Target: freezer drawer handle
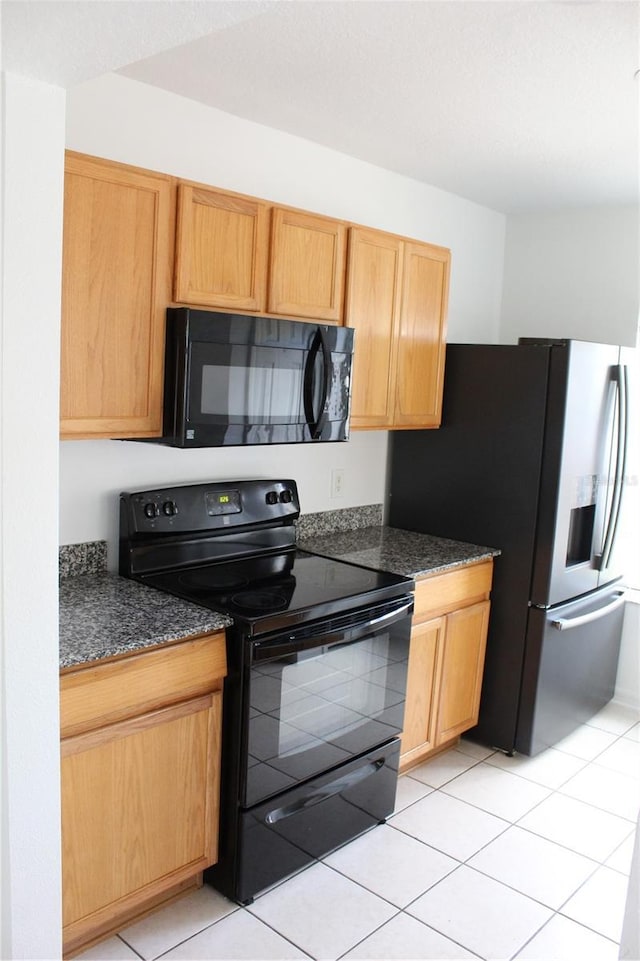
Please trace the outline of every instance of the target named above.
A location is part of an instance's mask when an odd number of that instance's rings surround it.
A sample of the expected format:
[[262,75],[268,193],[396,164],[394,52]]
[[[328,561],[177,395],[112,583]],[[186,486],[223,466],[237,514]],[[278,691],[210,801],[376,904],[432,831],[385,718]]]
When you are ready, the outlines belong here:
[[573,618],[561,618],[551,621],[551,625],[558,630],[566,630],[576,628],[590,623],[595,621],[619,608],[624,602],[625,597],[624,592],[619,592],[615,600],[601,608],[584,615]]

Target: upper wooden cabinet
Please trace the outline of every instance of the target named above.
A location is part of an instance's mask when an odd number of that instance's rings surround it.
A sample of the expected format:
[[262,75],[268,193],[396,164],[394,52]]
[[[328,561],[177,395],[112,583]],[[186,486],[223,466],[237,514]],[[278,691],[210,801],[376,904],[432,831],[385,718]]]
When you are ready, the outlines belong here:
[[443,248],[421,243],[404,243],[403,288],[399,327],[394,427],[435,427],[440,426],[443,386],[450,252]]
[[177,302],[240,310],[265,311],[266,305],[268,244],[269,240],[269,206],[263,202],[195,185],[180,183],[178,194],[174,295]]
[[65,165],[61,362],[61,433],[63,437],[145,437],[161,433],[165,309],[170,299],[174,222],[174,180],[168,176],[68,152]]
[[350,234],[346,319],[347,325],[356,329],[356,347],[353,366],[351,412],[351,427],[356,428],[391,428],[394,422],[397,346],[401,290],[403,243],[399,238],[378,231],[352,228]]
[[209,188],[204,185],[179,183],[174,294],[177,302],[236,310],[257,311],[336,323],[342,322],[347,226],[341,222],[302,211],[270,206],[262,201]]
[[345,322],[356,329],[356,350],[354,364],[351,421],[353,428],[389,429],[438,427],[440,423],[443,382],[450,253],[447,249],[423,243],[410,242],[396,236],[354,227],[351,231],[350,241]]
[[268,312],[338,323],[342,321],[347,229],[344,223],[323,217],[285,208],[274,208],[272,215],[270,276],[267,308]]

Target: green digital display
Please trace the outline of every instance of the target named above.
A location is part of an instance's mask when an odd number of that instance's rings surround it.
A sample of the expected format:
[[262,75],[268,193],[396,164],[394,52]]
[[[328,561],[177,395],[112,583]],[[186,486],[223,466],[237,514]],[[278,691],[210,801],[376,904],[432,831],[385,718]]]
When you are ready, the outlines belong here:
[[241,500],[239,491],[233,490],[220,492],[218,491],[210,491],[206,492],[205,497],[206,506],[209,516],[216,516],[225,514],[240,513],[242,510]]

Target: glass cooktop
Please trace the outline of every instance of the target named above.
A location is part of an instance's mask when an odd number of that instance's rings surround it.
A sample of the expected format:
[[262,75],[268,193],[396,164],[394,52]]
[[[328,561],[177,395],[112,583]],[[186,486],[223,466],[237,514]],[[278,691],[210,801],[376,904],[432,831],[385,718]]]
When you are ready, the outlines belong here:
[[200,605],[229,615],[239,622],[249,626],[251,634],[259,630],[270,630],[375,603],[407,593],[413,588],[412,580],[402,576],[374,570],[295,549],[286,552],[145,575],[144,583]]

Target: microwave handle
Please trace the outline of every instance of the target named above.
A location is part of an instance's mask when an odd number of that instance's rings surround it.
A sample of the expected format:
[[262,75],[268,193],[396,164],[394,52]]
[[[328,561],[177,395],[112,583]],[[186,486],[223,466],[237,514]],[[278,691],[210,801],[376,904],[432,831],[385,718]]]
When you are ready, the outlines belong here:
[[[332,369],[331,354],[326,338],[325,332],[322,327],[318,327],[314,336],[305,368],[304,381],[304,403],[305,415],[312,439],[317,439],[321,436],[326,417],[325,406],[329,390]],[[321,351],[322,353],[324,376],[317,419],[313,406],[313,379],[316,362]]]

